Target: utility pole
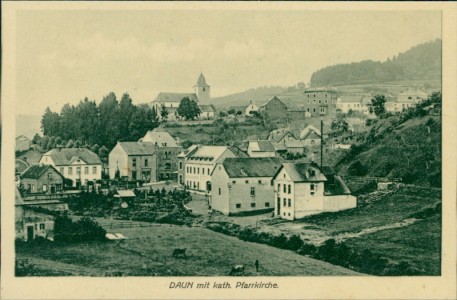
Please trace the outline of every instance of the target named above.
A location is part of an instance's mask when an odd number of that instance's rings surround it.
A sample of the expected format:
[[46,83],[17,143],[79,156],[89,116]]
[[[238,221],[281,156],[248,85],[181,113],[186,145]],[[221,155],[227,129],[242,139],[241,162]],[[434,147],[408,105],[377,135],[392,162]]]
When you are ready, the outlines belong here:
[[321,169],[322,169],[323,163],[323,143],[324,145],[323,136],[323,121],[321,118],[321,150],[320,157],[321,155],[320,164]]

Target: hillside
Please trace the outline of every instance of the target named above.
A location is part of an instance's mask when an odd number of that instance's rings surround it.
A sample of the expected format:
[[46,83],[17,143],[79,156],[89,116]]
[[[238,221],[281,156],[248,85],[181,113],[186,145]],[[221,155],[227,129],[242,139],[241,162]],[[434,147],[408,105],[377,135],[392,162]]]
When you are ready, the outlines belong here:
[[402,115],[390,117],[386,119],[381,119],[371,130],[367,135],[364,143],[353,146],[346,156],[335,165],[341,175],[360,176],[376,176],[394,178],[401,178],[404,183],[422,184],[441,187],[441,121],[440,116],[431,116],[431,115],[407,117],[406,112]]
[[331,86],[351,84],[359,84],[387,82],[403,80],[441,80],[441,61],[442,41],[438,39],[434,41],[418,45],[383,62],[369,60],[353,63],[335,65],[326,67],[317,71],[312,74],[310,81],[311,86]]
[[256,105],[261,105],[269,99],[274,96],[285,92],[286,88],[278,86],[272,86],[268,87],[266,86],[264,87],[253,88],[242,92],[221,97],[215,97],[211,99],[212,103],[219,108],[228,108],[232,106],[247,106],[251,99]]

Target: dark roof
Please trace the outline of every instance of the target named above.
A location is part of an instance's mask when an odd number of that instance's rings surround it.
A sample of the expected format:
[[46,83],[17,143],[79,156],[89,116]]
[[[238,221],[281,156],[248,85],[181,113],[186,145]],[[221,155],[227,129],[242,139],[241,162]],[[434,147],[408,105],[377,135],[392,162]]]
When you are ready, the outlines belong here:
[[283,104],[283,105],[287,107],[287,105],[276,96],[273,96],[272,98],[267,101],[267,102],[260,106],[260,107],[264,107],[265,106],[269,103],[273,101],[278,101]]
[[196,84],[195,83],[194,87],[209,87],[209,86],[206,82],[206,80],[203,74],[201,73],[199,76],[199,77]]
[[230,146],[229,149],[239,158],[249,158],[249,155],[244,151],[238,147],[234,146]]
[[283,159],[279,157],[259,157],[257,158],[226,158],[223,163],[223,165],[227,173],[231,178],[246,177],[272,177],[281,166]]
[[326,177],[332,176],[336,174],[335,170],[330,166],[322,166],[321,169],[323,173]]
[[21,176],[21,178],[35,179],[39,179],[40,177],[51,169],[55,171],[55,172],[63,178],[65,178],[51,165],[45,165],[41,164],[39,165],[33,165],[28,168]]
[[41,152],[34,150],[28,150],[20,156],[17,158],[25,161],[29,164],[34,164],[39,163],[40,159],[41,159],[43,154]]
[[[297,182],[318,182],[327,181],[327,179],[323,173],[322,173],[317,165],[312,163],[284,163],[281,169],[284,168],[289,176],[291,177],[292,181]],[[313,174],[309,171],[314,171],[314,176]]]
[[257,143],[258,147],[258,149],[252,151],[261,152],[275,152],[275,148],[271,142],[267,140],[259,140],[257,141],[249,141],[250,145],[252,142],[253,144]]
[[155,102],[180,102],[183,98],[187,97],[191,100],[198,102],[198,98],[196,94],[194,93],[178,93],[160,92],[154,101]]
[[87,164],[101,164],[101,161],[98,155],[91,151],[85,148],[65,148],[61,149],[53,149],[44,154],[50,156],[54,162],[55,166],[64,165],[68,165],[76,159],[81,159]]
[[329,184],[329,182],[326,183],[324,187],[324,191],[325,195],[344,195],[351,194],[350,190],[349,189],[344,182],[340,176],[334,176],[334,180],[332,184]]
[[156,146],[152,143],[134,142],[118,142],[118,143],[124,150],[127,154],[128,155],[152,155],[154,154],[156,150]]

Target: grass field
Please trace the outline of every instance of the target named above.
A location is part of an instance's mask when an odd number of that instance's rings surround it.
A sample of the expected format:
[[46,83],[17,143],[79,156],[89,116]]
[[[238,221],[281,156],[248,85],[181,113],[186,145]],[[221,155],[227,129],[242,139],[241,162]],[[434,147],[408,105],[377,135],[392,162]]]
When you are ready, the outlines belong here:
[[[162,225],[153,227],[116,229],[112,231],[122,233],[129,238],[123,241],[99,242],[65,245],[51,244],[32,247],[22,247],[17,249],[17,259],[27,259],[34,269],[33,275],[86,276],[107,276],[112,275],[121,276],[227,276],[231,266],[238,264],[246,264],[246,276],[275,276],[286,275],[290,276],[349,275],[360,275],[353,271],[299,255],[290,251],[277,249],[269,246],[246,242],[199,227],[183,227],[171,225]],[[174,248],[187,248],[187,258],[173,258],[171,254]],[[253,264],[257,258],[260,262],[260,269],[257,274]]]

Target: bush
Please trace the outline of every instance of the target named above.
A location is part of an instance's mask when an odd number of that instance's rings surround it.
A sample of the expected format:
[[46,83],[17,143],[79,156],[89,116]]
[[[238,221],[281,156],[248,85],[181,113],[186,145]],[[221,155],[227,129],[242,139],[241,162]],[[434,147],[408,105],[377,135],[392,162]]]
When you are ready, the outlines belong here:
[[90,218],[84,217],[74,223],[69,217],[65,216],[60,216],[55,218],[55,241],[67,243],[100,240],[105,240],[106,231],[96,222]]
[[362,164],[359,160],[357,160],[349,166],[348,171],[350,175],[355,176],[365,176],[368,172],[368,168]]

